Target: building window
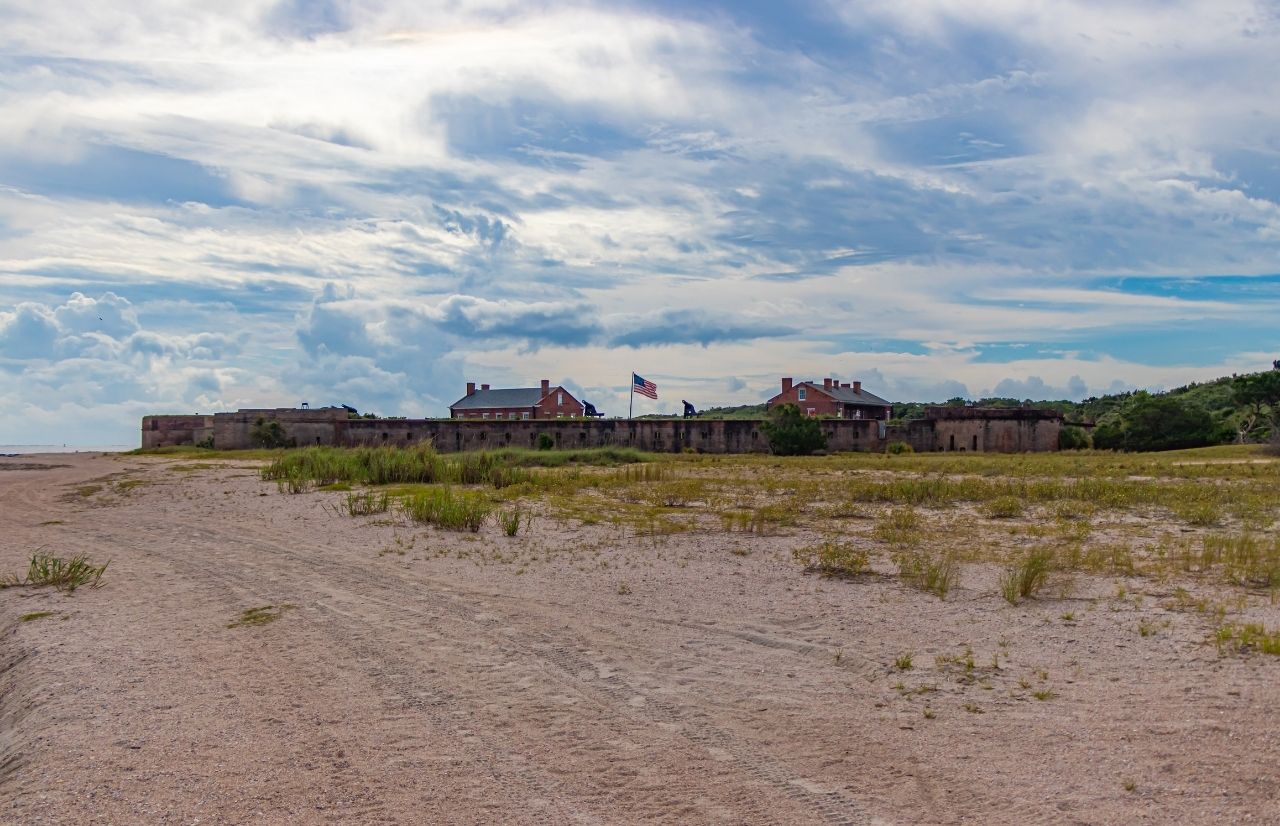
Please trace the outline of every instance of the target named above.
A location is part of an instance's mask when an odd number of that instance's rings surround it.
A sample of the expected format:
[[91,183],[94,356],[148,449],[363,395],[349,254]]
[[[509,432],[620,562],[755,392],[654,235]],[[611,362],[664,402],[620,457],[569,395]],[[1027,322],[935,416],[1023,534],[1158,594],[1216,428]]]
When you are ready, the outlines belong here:
[[557,418],[564,418],[564,416],[563,412],[559,412],[558,414],[557,412]]
[[806,388],[800,387],[798,390],[798,401],[806,401]]
[[483,419],[487,419],[489,415],[487,411],[481,413],[481,418]]
[[530,413],[525,411],[522,415],[522,419],[526,420],[530,419]]
[[807,408],[807,414],[810,418],[816,416],[816,408],[809,407],[811,408]]
[[563,392],[558,392],[557,397],[557,405],[564,405],[564,396]]

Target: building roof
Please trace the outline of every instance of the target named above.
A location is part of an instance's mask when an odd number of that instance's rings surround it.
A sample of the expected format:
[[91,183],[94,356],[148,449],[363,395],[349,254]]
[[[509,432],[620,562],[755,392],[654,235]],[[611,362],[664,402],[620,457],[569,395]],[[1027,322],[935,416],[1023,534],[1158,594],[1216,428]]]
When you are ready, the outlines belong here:
[[821,384],[813,382],[801,382],[800,384],[826,394],[840,402],[848,404],[879,406],[891,406],[890,402],[864,390],[855,392],[852,387],[843,387],[833,386],[829,388],[825,387]]
[[479,389],[450,406],[451,410],[502,408],[533,408],[545,397],[540,386],[531,388],[513,388]]

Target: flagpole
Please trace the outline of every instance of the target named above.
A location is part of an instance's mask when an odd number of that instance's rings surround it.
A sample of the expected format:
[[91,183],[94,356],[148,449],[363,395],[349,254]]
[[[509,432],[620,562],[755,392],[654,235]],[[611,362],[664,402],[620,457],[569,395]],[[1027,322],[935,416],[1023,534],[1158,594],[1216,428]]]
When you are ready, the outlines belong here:
[[632,372],[632,378],[630,381],[631,390],[630,394],[628,419],[631,420],[633,417],[634,393],[635,381],[635,374]]

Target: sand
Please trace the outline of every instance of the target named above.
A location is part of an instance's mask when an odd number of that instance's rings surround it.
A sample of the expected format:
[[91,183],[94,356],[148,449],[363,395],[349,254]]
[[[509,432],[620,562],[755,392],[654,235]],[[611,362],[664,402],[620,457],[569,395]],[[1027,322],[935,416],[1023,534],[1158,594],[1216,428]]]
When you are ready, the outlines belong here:
[[[0,590],[0,821],[8,823],[764,824],[1280,822],[1280,658],[1218,654],[1201,615],[1159,610],[1172,585],[1132,579],[1122,600],[1114,578],[1078,582],[1071,596],[1008,606],[994,595],[993,572],[972,565],[946,603],[885,576],[838,582],[803,573],[789,555],[805,533],[763,538],[707,532],[652,539],[622,535],[616,527],[535,520],[529,533],[508,539],[490,524],[477,536],[442,533],[382,517],[352,519],[329,508],[342,494],[282,495],[245,465],[176,471],[172,459],[52,454],[0,460],[0,572],[21,572],[34,548],[112,561],[100,587],[63,595],[45,588]],[[245,609],[285,605],[269,625],[230,627]],[[973,671],[937,657],[963,656],[973,650]],[[1145,638],[1135,630],[1146,617],[1158,630]],[[912,668],[894,667],[909,652]]]

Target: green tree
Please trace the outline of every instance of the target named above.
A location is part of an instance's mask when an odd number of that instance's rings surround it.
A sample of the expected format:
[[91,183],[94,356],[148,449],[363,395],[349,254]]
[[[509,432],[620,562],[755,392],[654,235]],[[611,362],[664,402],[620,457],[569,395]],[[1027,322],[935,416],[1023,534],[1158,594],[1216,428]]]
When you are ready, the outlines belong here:
[[805,416],[797,405],[785,404],[772,409],[769,414],[769,420],[764,423],[761,428],[769,442],[772,452],[778,455],[808,455],[826,447],[826,437],[816,419]]
[[1103,449],[1116,449],[1130,451],[1154,451],[1191,448],[1221,443],[1226,435],[1222,423],[1199,405],[1185,402],[1175,396],[1154,396],[1145,392],[1138,392],[1120,409],[1118,417],[1098,427],[1094,435],[1094,446]]
[[1265,372],[1237,377],[1232,384],[1232,399],[1239,409],[1237,429],[1237,439],[1241,442],[1247,441],[1251,435],[1275,437],[1280,428],[1280,368]]

